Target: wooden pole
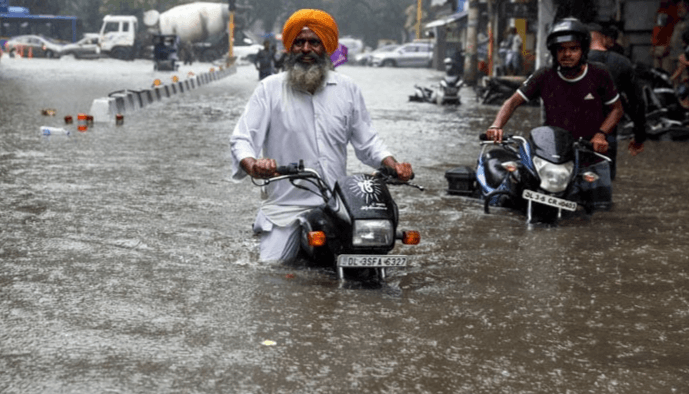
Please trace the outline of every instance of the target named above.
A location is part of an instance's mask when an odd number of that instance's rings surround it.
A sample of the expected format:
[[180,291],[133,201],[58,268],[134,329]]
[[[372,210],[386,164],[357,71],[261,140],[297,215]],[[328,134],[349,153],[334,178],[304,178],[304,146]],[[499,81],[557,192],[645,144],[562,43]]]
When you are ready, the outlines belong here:
[[423,15],[423,0],[417,0],[417,13],[416,34],[416,38],[419,39],[421,38],[421,26]]

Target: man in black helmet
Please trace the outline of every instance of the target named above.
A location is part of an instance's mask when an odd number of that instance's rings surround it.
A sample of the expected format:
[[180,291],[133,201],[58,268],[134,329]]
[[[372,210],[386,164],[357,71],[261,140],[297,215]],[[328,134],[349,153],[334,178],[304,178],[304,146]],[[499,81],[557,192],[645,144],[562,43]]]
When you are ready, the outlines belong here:
[[578,19],[568,18],[555,23],[547,38],[547,46],[555,61],[552,67],[542,67],[529,77],[517,91],[503,104],[486,134],[495,141],[502,141],[503,128],[517,107],[528,101],[541,97],[545,111],[545,125],[560,127],[571,132],[575,138],[582,137],[592,142],[596,151],[600,153],[606,153],[609,145],[605,137],[611,133],[623,114],[623,108],[610,73],[605,67],[597,63],[591,64],[587,62],[590,42],[590,32]]
[[[497,142],[502,141],[503,128],[518,107],[528,101],[541,98],[545,113],[545,125],[557,127],[568,130],[576,140],[581,137],[591,142],[595,151],[604,154],[608,151],[609,144],[607,138],[614,130],[623,113],[621,101],[609,71],[600,63],[587,63],[587,57],[591,39],[589,31],[578,19],[568,18],[556,22],[547,37],[546,45],[554,60],[552,67],[542,67],[532,74],[512,96],[503,104],[486,134],[491,139]],[[602,167],[598,174],[609,190],[606,200],[611,198],[610,169],[607,163],[602,163]]]

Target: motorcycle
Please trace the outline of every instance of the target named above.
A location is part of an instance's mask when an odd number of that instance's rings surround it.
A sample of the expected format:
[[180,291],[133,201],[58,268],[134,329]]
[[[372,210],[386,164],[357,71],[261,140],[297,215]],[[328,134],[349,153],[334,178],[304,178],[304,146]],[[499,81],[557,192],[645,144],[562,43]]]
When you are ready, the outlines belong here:
[[[531,130],[529,138],[507,135],[500,144],[488,141],[485,134],[481,135],[481,149],[475,170],[467,166],[449,170],[446,174],[449,184],[448,193],[483,198],[485,212],[490,213],[489,206],[496,206],[516,209],[526,214],[528,223],[542,222],[555,223],[567,213],[576,212],[580,206],[590,215],[595,209],[609,209],[611,198],[610,185],[606,181],[606,170],[609,183],[609,158],[594,151],[590,142],[581,139],[575,140],[568,131],[557,127],[543,126]],[[599,159],[604,161],[589,165]]]
[[308,210],[299,217],[301,231],[300,252],[310,261],[322,266],[335,268],[339,279],[351,278],[369,281],[385,281],[387,268],[399,268],[407,266],[411,258],[406,255],[389,255],[398,240],[407,245],[417,245],[420,241],[419,231],[398,229],[399,215],[398,208],[391,195],[387,185],[407,185],[423,190],[421,186],[398,181],[394,171],[385,167],[377,170],[372,174],[353,174],[338,180],[332,188],[324,181],[316,170],[304,167],[303,161],[278,167],[277,172],[281,175],[261,181],[252,180],[258,187],[280,181],[289,181],[294,187],[311,191],[323,198],[324,205]]
[[409,101],[435,103],[439,105],[450,104],[458,105],[462,103],[459,94],[460,90],[464,83],[460,73],[454,61],[450,58],[446,58],[444,62],[446,72],[443,78],[435,89],[415,85],[415,94],[409,97]]
[[[635,73],[641,84],[643,92],[643,98],[646,105],[646,132],[649,139],[667,141],[680,141],[689,140],[689,111],[681,105],[681,100],[689,95],[689,89],[682,84],[676,92],[669,73],[663,69],[650,67],[638,62],[635,66]],[[632,125],[630,117],[626,115],[620,123],[620,137],[632,136]]]

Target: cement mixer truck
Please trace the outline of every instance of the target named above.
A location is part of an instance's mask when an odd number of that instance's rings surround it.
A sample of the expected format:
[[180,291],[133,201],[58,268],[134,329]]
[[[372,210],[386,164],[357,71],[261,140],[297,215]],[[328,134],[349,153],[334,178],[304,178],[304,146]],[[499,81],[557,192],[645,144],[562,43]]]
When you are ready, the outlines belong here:
[[[155,10],[146,11],[143,15],[143,23],[146,27],[146,31],[139,32],[138,19],[134,16],[108,15],[104,17],[101,29],[99,42],[102,53],[118,59],[128,60],[138,57],[147,57],[145,53],[150,53],[151,41],[150,37],[154,34],[177,35],[182,42],[193,45],[195,56],[200,60],[205,61],[216,60],[228,51],[227,31],[229,16],[228,3],[195,2],[174,7],[167,11],[161,13]],[[259,48],[258,43],[253,43]]]

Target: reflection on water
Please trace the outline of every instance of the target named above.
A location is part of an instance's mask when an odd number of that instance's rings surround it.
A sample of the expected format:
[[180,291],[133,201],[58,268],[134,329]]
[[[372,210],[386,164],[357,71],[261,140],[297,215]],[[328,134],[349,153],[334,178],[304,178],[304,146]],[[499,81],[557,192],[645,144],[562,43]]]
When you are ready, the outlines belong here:
[[[686,144],[648,142],[644,154],[635,158],[621,152],[612,211],[564,221],[557,227],[527,226],[523,216],[499,208],[486,215],[480,202],[447,194],[444,171],[459,165],[473,165],[478,152],[477,135],[488,125],[497,108],[475,106],[471,90],[463,90],[464,104],[456,109],[406,101],[415,83],[430,84],[441,75],[428,70],[341,68],[361,84],[376,128],[399,159],[411,161],[424,192],[409,188],[393,188],[404,226],[422,231],[422,243],[416,247],[400,246],[394,252],[413,255],[412,267],[392,271],[387,285],[374,289],[338,283],[333,273],[300,266],[258,265],[257,241],[250,228],[258,203],[258,190],[248,182],[229,182],[228,137],[258,77],[252,67],[240,67],[237,76],[126,117],[124,126],[100,125],[68,138],[41,138],[37,127],[50,120],[39,115],[45,98],[57,95],[58,82],[36,97],[39,81],[19,77],[22,70],[10,67],[0,78],[0,188],[0,258],[0,391],[9,393],[66,392],[349,392],[490,393],[533,392],[684,392],[689,374],[686,325],[689,320],[686,225],[687,170],[682,165]],[[510,126],[524,133],[538,116],[534,108],[520,108]],[[84,92],[95,92],[97,77],[85,83]],[[105,84],[115,85],[121,76],[102,76]],[[350,170],[365,169],[351,155]],[[46,75],[59,80],[60,69]]]

